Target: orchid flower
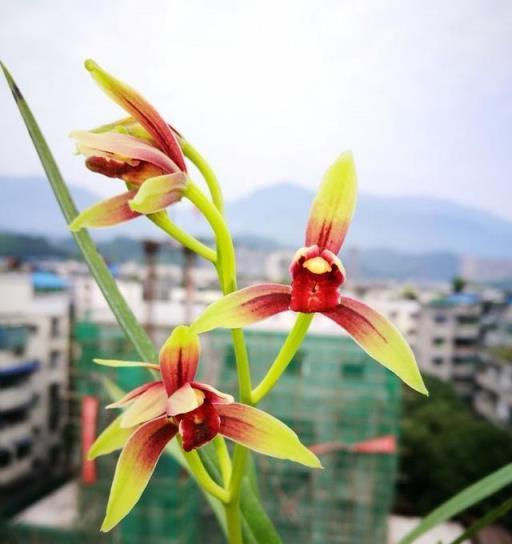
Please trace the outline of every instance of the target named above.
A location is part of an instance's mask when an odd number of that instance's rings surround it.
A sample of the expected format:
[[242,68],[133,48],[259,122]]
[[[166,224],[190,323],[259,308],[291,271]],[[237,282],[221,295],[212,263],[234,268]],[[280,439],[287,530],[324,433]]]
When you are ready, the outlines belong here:
[[156,109],[133,89],[110,75],[91,60],[87,60],[85,66],[102,90],[131,115],[128,118],[92,131],[75,131],[70,134],[76,141],[77,152],[87,157],[86,166],[91,170],[109,177],[123,179],[127,186],[127,191],[98,203],[86,209],[71,223],[70,228],[75,231],[85,227],[105,227],[121,223],[145,214],[155,213],[180,200],[188,180],[185,159],[179,144],[177,133],[165,122]]
[[341,326],[370,356],[393,372],[412,388],[428,395],[412,351],[396,327],[383,316],[362,302],[340,294],[340,288],[347,275],[337,255],[345,239],[349,225],[355,209],[357,181],[352,154],[347,152],[341,155],[327,171],[319,190],[313,202],[306,230],[305,246],[297,251],[290,266],[291,285],[268,283],[251,286],[232,293],[220,299],[208,307],[191,326],[198,334],[218,327],[231,328],[240,328],[288,310],[304,314],[321,313]]
[[89,451],[89,460],[123,447],[117,464],[102,530],[108,531],[127,515],[139,499],[147,484],[162,452],[170,440],[178,435],[185,453],[205,445],[219,434],[257,452],[278,458],[292,460],[317,469],[321,466],[317,457],[300,442],[296,434],[279,420],[256,408],[235,402],[232,396],[223,393],[209,385],[195,381],[200,351],[199,337],[188,327],[178,325],[161,349],[158,365],[142,362],[133,362],[96,359],[96,363],[108,366],[143,366],[160,372],[161,379],[147,383],[133,390],[106,408],[125,408],[124,412],[100,435]]

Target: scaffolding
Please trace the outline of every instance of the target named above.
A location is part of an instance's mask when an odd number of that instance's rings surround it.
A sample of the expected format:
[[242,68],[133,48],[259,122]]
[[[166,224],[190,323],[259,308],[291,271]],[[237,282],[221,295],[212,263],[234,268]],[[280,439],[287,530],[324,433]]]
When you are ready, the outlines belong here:
[[[397,461],[396,451],[358,451],[354,444],[383,437],[397,437],[401,386],[395,376],[374,362],[350,338],[339,336],[308,336],[279,384],[260,406],[293,427],[306,445],[316,447],[325,470],[312,470],[293,463],[253,455],[258,467],[260,488],[265,506],[285,543],[312,544],[382,544],[386,542],[387,520],[392,504]],[[116,457],[111,455],[97,459],[95,483],[79,484],[78,515],[73,528],[62,530],[7,524],[2,531],[3,542],[15,544],[90,544],[170,544],[223,543],[222,535],[200,491],[170,456],[163,455],[141,500],[128,517],[109,534],[98,533],[104,512]],[[93,358],[138,359],[118,329],[80,322],[75,329],[75,360],[72,368],[74,388],[71,398],[73,418],[73,441],[76,466],[80,466],[80,413],[82,397],[97,396],[102,406],[109,400],[102,384],[102,376],[108,376],[125,390],[148,380],[145,369],[113,369],[90,364]],[[236,369],[229,331],[215,331],[204,336],[200,378],[228,392],[236,393]],[[255,384],[261,378],[277,353],[284,339],[285,334],[255,330],[246,333]],[[103,428],[114,416],[111,411],[99,410],[98,429]]]

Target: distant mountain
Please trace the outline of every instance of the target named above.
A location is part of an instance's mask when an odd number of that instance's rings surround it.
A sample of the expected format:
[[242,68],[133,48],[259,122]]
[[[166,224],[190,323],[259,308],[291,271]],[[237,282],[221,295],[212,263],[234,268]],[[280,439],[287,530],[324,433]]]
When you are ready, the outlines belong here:
[[[420,197],[389,197],[361,194],[353,224],[349,232],[348,245],[362,249],[384,249],[409,253],[440,252],[512,259],[512,224],[489,213],[443,200]],[[242,198],[228,203],[226,209],[228,221],[235,236],[250,239],[267,238],[275,243],[290,247],[302,245],[304,226],[314,193],[291,183],[280,183],[257,190]],[[0,178],[0,230],[4,230],[60,237],[67,231],[46,180],[41,179],[26,179]],[[119,235],[134,236],[157,236],[157,232],[149,222],[138,219],[119,227],[100,231],[96,235],[104,239]],[[182,205],[177,205],[170,211],[178,223],[196,235],[209,235],[208,228],[195,212]],[[71,187],[78,206],[82,208],[99,199],[91,193],[78,187]]]

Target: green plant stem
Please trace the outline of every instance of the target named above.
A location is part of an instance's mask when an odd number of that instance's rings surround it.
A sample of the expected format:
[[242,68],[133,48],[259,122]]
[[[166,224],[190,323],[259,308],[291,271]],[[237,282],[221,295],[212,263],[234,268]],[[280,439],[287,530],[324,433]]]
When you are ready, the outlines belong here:
[[[191,472],[199,484],[212,495],[221,501],[226,504],[230,502],[230,495],[225,489],[217,484],[211,477],[206,470],[196,450],[192,450],[191,452],[185,452],[183,449],[184,456]],[[181,440],[178,438],[180,445],[181,447]]]
[[231,478],[232,471],[232,467],[231,460],[227,446],[225,441],[222,435],[217,435],[214,440],[214,443],[219,463],[223,481],[225,486],[228,486]]
[[251,396],[253,405],[259,403],[274,387],[287,367],[290,363],[300,347],[312,321],[314,314],[298,313],[293,327],[281,348],[279,353],[267,373],[259,384],[252,392]]
[[214,232],[217,246],[217,266],[219,266],[223,292],[230,292],[236,289],[236,265],[234,248],[230,233],[223,217],[220,213],[210,201],[197,186],[194,182],[189,181],[184,189],[183,196],[189,199],[203,214]]
[[205,259],[215,264],[217,260],[217,255],[215,251],[199,241],[195,238],[184,231],[175,224],[169,217],[166,212],[160,212],[146,216],[152,221],[152,222],[174,239],[192,251],[196,253]]
[[193,145],[182,137],[179,141],[181,148],[185,156],[193,162],[203,177],[207,185],[211,195],[213,204],[222,215],[223,211],[223,196],[216,176],[213,170],[205,159]]

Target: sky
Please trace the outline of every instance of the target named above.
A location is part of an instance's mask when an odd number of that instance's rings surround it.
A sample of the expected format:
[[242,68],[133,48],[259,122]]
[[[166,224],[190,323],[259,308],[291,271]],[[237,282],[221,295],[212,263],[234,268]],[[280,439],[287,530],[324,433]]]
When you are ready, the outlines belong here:
[[[90,128],[122,117],[122,111],[97,88],[82,65],[89,56],[113,74],[134,86],[208,158],[220,177],[227,198],[236,198],[257,188],[281,181],[292,181],[314,190],[328,165],[345,149],[354,150],[361,191],[386,195],[422,195],[444,198],[489,211],[512,221],[512,3],[508,0],[350,0],[261,0],[257,2],[226,0],[108,0],[71,1],[67,0],[0,0],[0,58],[7,64],[40,123],[66,179],[105,196],[121,191],[121,183],[87,172],[68,135],[71,130]],[[0,175],[37,175],[43,173],[5,84],[0,81]]]

